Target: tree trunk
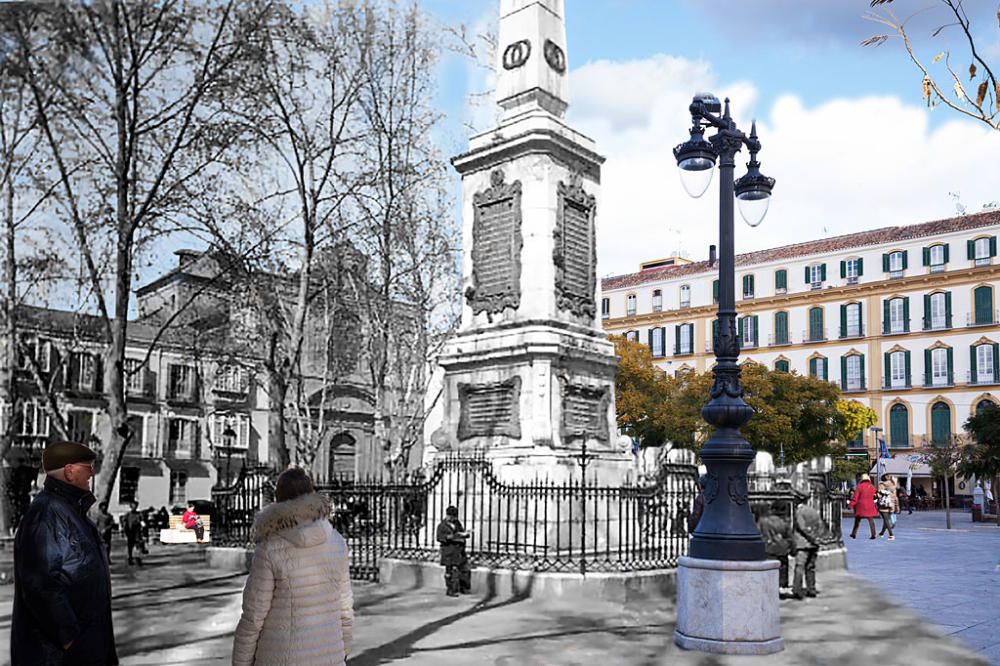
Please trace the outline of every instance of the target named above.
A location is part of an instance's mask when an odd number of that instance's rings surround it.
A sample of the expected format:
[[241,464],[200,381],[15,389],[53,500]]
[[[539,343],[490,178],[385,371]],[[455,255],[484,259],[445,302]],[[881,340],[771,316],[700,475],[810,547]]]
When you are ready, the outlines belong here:
[[269,433],[269,460],[280,470],[287,468],[291,461],[290,455],[286,440],[287,434],[285,406],[287,394],[287,383],[279,371],[273,370],[269,372],[269,403],[270,411],[268,427]]
[[[14,430],[14,416],[17,405],[15,386],[15,370],[17,355],[17,328],[16,313],[17,281],[15,245],[14,208],[14,190],[12,178],[8,176],[4,193],[5,203],[4,211],[5,227],[4,258],[3,267],[6,296],[4,300],[2,347],[0,357],[7,360],[0,368],[0,403],[9,410],[6,420],[6,428],[0,435],[0,461],[5,457],[13,442]],[[12,507],[9,496],[7,468],[0,466],[0,534],[7,535],[12,525]]]
[[946,525],[947,529],[951,529],[952,527],[950,505],[950,501],[948,483],[948,477],[946,473],[943,477],[943,489],[946,514]]

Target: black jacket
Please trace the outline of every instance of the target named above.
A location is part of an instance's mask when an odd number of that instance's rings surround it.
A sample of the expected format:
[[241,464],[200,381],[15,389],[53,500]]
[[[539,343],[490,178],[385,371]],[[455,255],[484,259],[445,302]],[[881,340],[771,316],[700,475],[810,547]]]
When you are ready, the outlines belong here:
[[465,548],[466,537],[461,522],[456,518],[452,520],[446,518],[438,525],[436,537],[440,545],[441,565],[462,565],[467,559]]
[[[106,553],[95,525],[85,514],[96,499],[91,493],[49,477],[43,489],[29,506],[16,533],[14,553],[14,597],[11,632],[11,660],[14,665],[85,665],[102,666],[118,664],[112,624],[110,574]],[[72,645],[68,651],[61,647],[71,641]]]
[[779,516],[771,514],[761,519],[759,526],[760,533],[765,543],[765,552],[769,555],[780,557],[788,555],[792,548],[793,542],[789,523]]

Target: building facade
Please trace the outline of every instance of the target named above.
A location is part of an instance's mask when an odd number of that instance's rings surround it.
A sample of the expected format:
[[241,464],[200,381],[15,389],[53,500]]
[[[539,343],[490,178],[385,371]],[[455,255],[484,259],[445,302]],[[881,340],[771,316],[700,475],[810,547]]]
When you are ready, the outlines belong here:
[[[901,227],[891,227],[743,254],[736,257],[736,295],[742,360],[753,360],[775,370],[794,371],[837,383],[846,396],[860,401],[875,410],[887,444],[899,460],[961,432],[964,420],[987,403],[1000,403],[1000,363],[997,291],[1000,287],[1000,263],[997,259],[997,237],[1000,233],[1000,211],[993,211]],[[672,374],[688,368],[702,373],[714,363],[712,344],[718,297],[718,270],[708,262],[648,261],[639,272],[602,280],[602,313],[605,331],[649,344],[656,365]],[[875,453],[876,432],[862,433],[848,448]],[[959,487],[959,495],[972,489]]]

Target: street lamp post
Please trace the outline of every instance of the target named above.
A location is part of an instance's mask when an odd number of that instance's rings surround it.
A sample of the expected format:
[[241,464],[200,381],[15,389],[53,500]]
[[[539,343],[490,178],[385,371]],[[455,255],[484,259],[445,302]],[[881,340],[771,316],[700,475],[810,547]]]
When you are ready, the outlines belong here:
[[873,433],[875,446],[876,470],[876,484],[881,477],[882,463],[881,453],[882,453],[881,447],[880,434],[884,430],[880,427],[869,427],[870,431]]
[[[758,226],[766,213],[775,180],[761,174],[757,154],[762,149],[753,123],[749,137],[739,129],[730,114],[728,98],[724,106],[711,94],[697,94],[689,107],[692,118],[689,140],[673,149],[684,187],[691,196],[700,197],[708,188],[717,159],[720,171],[718,332],[714,342],[716,364],[709,402],[702,409],[702,417],[715,429],[699,454],[707,469],[704,512],[690,540],[689,556],[681,558],[678,568],[678,618],[674,641],[681,647],[719,653],[766,654],[783,650],[778,609],[777,561],[766,560],[764,544],[750,511],[746,471],[756,454],[739,430],[752,417],[752,409],[744,402],[738,362],[740,349],[735,304],[734,196],[738,202],[741,215],[750,226]],[[750,154],[747,174],[734,181],[735,156],[745,145]],[[717,609],[708,622],[702,608]],[[706,128],[717,130],[707,141],[703,136]]]

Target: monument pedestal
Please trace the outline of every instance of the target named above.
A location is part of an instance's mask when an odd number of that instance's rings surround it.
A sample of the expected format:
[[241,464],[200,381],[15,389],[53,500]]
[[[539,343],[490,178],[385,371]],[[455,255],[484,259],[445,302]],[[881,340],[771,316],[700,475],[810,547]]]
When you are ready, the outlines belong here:
[[680,648],[722,654],[772,654],[785,649],[780,634],[779,590],[778,579],[779,562],[774,560],[754,561],[724,561],[681,557],[678,562],[677,579],[677,619],[675,631],[675,642]]

